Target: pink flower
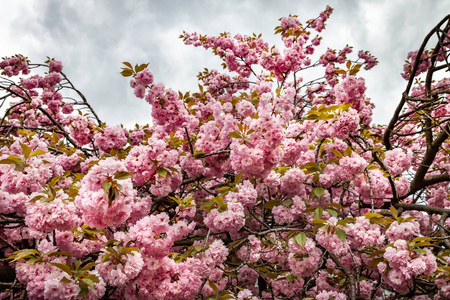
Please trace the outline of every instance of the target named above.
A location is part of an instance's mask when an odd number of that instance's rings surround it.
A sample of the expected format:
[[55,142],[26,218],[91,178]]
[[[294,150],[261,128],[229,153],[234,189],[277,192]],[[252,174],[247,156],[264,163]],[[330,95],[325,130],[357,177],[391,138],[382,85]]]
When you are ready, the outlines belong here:
[[285,194],[288,195],[292,196],[296,195],[303,196],[305,192],[304,183],[306,178],[304,173],[301,169],[297,168],[290,168],[284,175],[281,179],[281,184],[280,191]]
[[63,67],[61,61],[51,60],[49,63],[49,69],[50,73],[54,72],[59,73],[61,72]]
[[319,300],[329,300],[331,296],[332,297],[336,300],[346,300],[347,298],[347,296],[345,294],[337,292],[338,291],[321,291],[320,293],[316,295],[316,299]]
[[390,172],[391,175],[394,176],[398,175],[406,171],[410,168],[412,161],[412,152],[408,149],[406,152],[400,148],[397,148],[392,150],[386,151],[384,163]]
[[137,74],[134,78],[137,84],[144,86],[147,86],[153,83],[153,75],[146,67],[145,69]]
[[94,145],[104,152],[109,154],[112,149],[117,150],[125,146],[127,142],[127,139],[125,130],[119,126],[107,126],[100,131],[94,134]]
[[293,256],[295,255],[290,253],[288,263],[289,261],[289,266],[295,274],[302,278],[311,276],[318,267],[322,252],[321,250],[315,247],[311,252],[306,253],[302,255],[302,258],[297,258]]
[[68,277],[66,273],[62,272],[54,272],[46,276],[44,286],[44,291],[43,295],[46,300],[56,300],[65,299],[76,300],[80,292],[80,287],[73,282],[61,282],[61,278]]
[[250,290],[246,289],[243,290],[238,293],[236,300],[256,300],[259,299],[255,296],[253,296],[252,292]]
[[390,242],[393,242],[400,239],[405,240],[410,240],[415,237],[420,235],[420,224],[415,220],[410,220],[406,222],[402,222],[400,225],[397,221],[394,221],[391,225],[386,231],[386,236]]
[[242,204],[237,202],[227,202],[227,210],[223,212],[219,212],[215,209],[211,210],[204,219],[204,223],[214,232],[223,231],[227,231],[231,233],[235,233],[243,227],[245,223],[244,216],[245,218],[244,208]]
[[[126,171],[124,163],[112,157],[101,161],[90,169],[81,182],[81,187],[78,194],[75,199],[75,204],[82,216],[83,221],[94,228],[102,229],[111,225],[118,225],[123,223],[129,218],[132,208],[132,202],[136,193],[132,185],[131,179],[119,180],[114,180],[115,173]],[[105,191],[103,185],[105,181],[111,182],[111,188]],[[118,190],[115,193],[113,189]]]
[[254,205],[257,199],[257,192],[254,187],[252,183],[248,180],[244,180],[241,184],[237,185],[238,191],[237,193],[233,192],[229,192],[225,198],[230,199],[226,201],[231,201],[235,200],[240,203],[244,206],[249,207]]
[[80,222],[76,212],[76,208],[73,202],[68,202],[61,200],[69,197],[65,194],[60,194],[55,200],[48,202],[43,202],[39,201],[32,203],[28,203],[27,208],[27,212],[25,220],[29,227],[36,230],[46,232],[50,232],[56,229],[62,231],[71,229]]
[[[123,286],[129,281],[135,278],[139,273],[143,267],[144,263],[140,252],[133,251],[129,254],[122,255],[120,258],[121,262],[115,262],[120,259],[113,254],[109,257],[112,259],[102,262],[103,257],[108,253],[106,250],[102,250],[102,254],[98,257],[97,264],[95,268],[99,274],[107,284],[114,286]],[[120,252],[120,249],[114,249],[118,252]]]
[[348,224],[347,236],[349,237],[351,247],[358,249],[363,249],[361,248],[377,245],[381,246],[384,241],[384,235],[382,235],[380,226],[375,224],[371,224],[367,218],[363,217],[357,217],[355,224]]
[[143,99],[145,95],[145,86],[139,84],[139,85],[136,86],[134,90],[134,93],[136,97]]

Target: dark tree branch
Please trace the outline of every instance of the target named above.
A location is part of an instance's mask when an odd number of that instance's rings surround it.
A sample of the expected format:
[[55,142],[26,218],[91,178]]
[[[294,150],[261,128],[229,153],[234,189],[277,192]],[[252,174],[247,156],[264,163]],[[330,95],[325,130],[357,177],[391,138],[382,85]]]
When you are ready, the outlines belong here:
[[[390,150],[392,147],[390,139],[401,112],[409,96],[410,91],[414,82],[415,76],[416,73],[421,61],[420,59],[431,37],[435,34],[440,31],[440,27],[446,22],[450,21],[450,15],[448,15],[438,23],[427,35],[424,39],[417,53],[416,59],[414,63],[408,83],[406,88],[402,95],[399,105],[398,105],[390,122],[385,131],[383,138],[383,142],[387,150]],[[433,72],[428,72],[427,77],[427,81],[428,89],[431,85],[431,77]],[[442,38],[439,40],[434,52],[432,53],[437,53],[436,49],[441,49],[440,43]],[[432,55],[432,63],[434,63],[436,58]],[[448,32],[449,23],[447,24],[446,28]],[[424,97],[428,98],[427,95]]]
[[344,273],[347,277],[349,281],[350,291],[350,299],[352,300],[356,300],[356,294],[355,279],[353,275],[341,262],[334,254],[328,251],[327,251],[329,256],[333,261]]

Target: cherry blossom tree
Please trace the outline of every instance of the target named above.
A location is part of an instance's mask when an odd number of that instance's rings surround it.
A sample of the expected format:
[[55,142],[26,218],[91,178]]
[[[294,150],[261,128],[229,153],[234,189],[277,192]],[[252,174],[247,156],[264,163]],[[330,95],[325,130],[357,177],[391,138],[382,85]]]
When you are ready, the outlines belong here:
[[200,88],[195,92],[177,92],[156,82],[147,64],[124,63],[122,75],[131,79],[130,84],[136,96],[151,105],[152,124],[129,129],[104,123],[84,96],[64,74],[62,63],[50,58],[43,64],[34,64],[21,55],[3,58],[0,63],[0,99],[9,105],[0,123],[0,275],[1,299],[399,299],[450,299],[450,200],[448,191],[450,178],[450,123],[449,80],[441,72],[448,70],[450,15],[442,20],[426,37],[419,50],[408,54],[403,76],[408,82],[391,122],[386,126],[372,125],[373,103],[366,96],[365,80],[359,75],[377,65],[377,61],[369,52],[359,51],[355,56],[350,46],[318,53],[322,42],[321,33],[333,10],[329,6],[317,18],[301,23],[297,16],[282,17],[274,32],[281,37],[282,47],[271,46],[259,35],[223,34],[212,36],[184,32],[181,37],[185,44],[210,50],[222,60],[224,71],[204,69],[198,76]]

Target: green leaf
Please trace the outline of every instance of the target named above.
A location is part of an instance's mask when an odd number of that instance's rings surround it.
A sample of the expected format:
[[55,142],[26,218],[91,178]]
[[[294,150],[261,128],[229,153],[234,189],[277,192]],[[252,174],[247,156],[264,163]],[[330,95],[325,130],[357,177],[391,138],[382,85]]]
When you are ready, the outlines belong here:
[[325,210],[333,216],[336,217],[338,216],[338,212],[336,210],[327,208]]
[[319,207],[315,209],[314,214],[314,218],[317,219],[321,219],[323,213],[323,209],[320,207]]
[[293,273],[292,273],[286,277],[286,280],[289,282],[291,282],[298,278],[298,276]]
[[272,209],[272,208],[281,204],[281,200],[277,199],[271,199],[273,200],[269,200],[264,206],[264,208],[268,209]]
[[318,219],[318,218],[316,219],[312,221],[311,220],[311,224],[326,224],[327,222],[326,220]]
[[378,264],[385,261],[386,260],[382,257],[380,258],[376,258],[372,260],[369,264],[369,268],[377,266]]
[[46,199],[47,201],[47,197],[46,197],[42,195],[38,195],[34,197],[30,200],[28,201],[32,203],[35,202],[40,201],[45,202]]
[[411,242],[427,241],[434,241],[433,239],[428,237],[422,236],[423,237],[418,237],[414,238]]
[[56,267],[60,269],[70,275],[72,275],[71,267],[69,265],[60,263],[51,262],[49,263]]
[[194,155],[192,155],[196,158],[199,158],[200,157],[204,154],[206,153],[203,151],[195,151]]
[[4,159],[0,160],[0,164],[11,164],[18,165],[18,162],[14,160],[7,158],[8,159]]
[[348,73],[344,70],[340,69],[337,70],[333,73],[338,74],[344,74]]
[[313,177],[313,183],[317,183],[319,179],[319,173],[315,173]]
[[320,172],[322,171],[318,165],[316,163],[312,162],[309,162],[304,165],[304,167],[310,172],[315,172],[319,171]]
[[127,77],[131,76],[133,75],[133,71],[128,69],[124,69],[121,73],[122,76]]
[[62,178],[58,176],[57,177],[53,177],[51,181],[49,182],[49,186],[55,186],[57,182]]
[[42,154],[49,153],[45,151],[40,149],[38,149],[34,151],[30,154],[30,157],[37,156]]
[[265,238],[269,243],[269,245],[274,245],[275,244],[275,240],[271,237],[269,236],[265,236]]
[[107,250],[108,251],[112,253],[116,256],[119,256],[118,252],[112,247],[108,247]]
[[123,64],[131,69],[133,68],[131,64],[128,62],[122,62],[122,64]]
[[343,240],[341,241],[346,242],[346,232],[344,230],[340,229],[336,229],[336,232],[340,240]]
[[349,147],[348,146],[344,153],[345,156],[350,156],[352,152],[352,149]]
[[216,197],[212,199],[212,201],[222,206],[222,205],[226,204],[224,202],[224,199],[221,197]]
[[89,292],[89,288],[85,285],[80,283],[79,285],[80,291],[80,293],[79,293],[83,298],[86,297]]
[[396,208],[392,206],[390,207],[390,211],[393,217],[396,219],[398,218],[398,212]]
[[240,183],[242,180],[243,176],[243,172],[241,172],[235,176],[234,182],[236,185]]
[[354,75],[354,74],[358,73],[361,67],[361,64],[358,64],[356,65],[351,69],[349,73],[350,75]]
[[270,272],[266,274],[267,277],[273,280],[274,280],[278,278],[280,274],[277,272]]
[[316,114],[312,113],[308,113],[307,117],[303,119],[308,120],[316,120],[320,117]]
[[406,217],[408,218],[404,219],[404,223],[405,222],[416,219],[418,218],[414,216],[409,216],[411,217]]
[[[96,275],[92,274],[91,274],[84,275],[84,278],[86,278],[96,283],[99,283],[100,281],[98,277]],[[82,273],[85,274],[87,273]]]
[[133,256],[132,252],[135,251],[129,248],[131,247],[124,247],[120,248],[119,246],[120,252],[119,250],[119,255],[120,255],[132,254]]
[[337,223],[337,225],[341,225],[346,226],[348,222],[349,223],[353,223],[357,220],[354,218],[347,218],[345,219],[339,220]]
[[320,228],[324,228],[325,226],[325,230],[328,226],[327,224],[315,224],[315,225],[312,230],[312,231],[316,231],[320,229]]
[[52,195],[52,198],[48,200],[54,200],[56,196],[56,190],[50,185],[49,184],[49,189]]
[[352,103],[343,103],[339,106],[338,111],[338,112],[343,111],[348,111],[348,109],[354,104]]
[[227,135],[233,138],[242,138],[242,136],[241,132],[237,131],[234,131],[230,133]]
[[294,238],[294,242],[295,242],[301,246],[303,247],[305,244],[307,240],[307,238],[305,234],[305,233],[301,232],[303,233],[300,233],[296,236]]
[[112,259],[111,257],[110,259],[111,253],[107,253],[104,255],[103,256],[101,260],[102,263],[109,261],[113,260]]
[[38,258],[33,256],[33,257],[30,258],[26,261],[30,264],[33,264],[37,261],[39,260],[40,262],[41,258]]
[[212,209],[213,208],[212,206],[214,203],[212,201],[208,201],[204,203],[203,204],[201,209],[204,210],[208,210],[208,211]]
[[93,262],[91,262],[89,263],[84,266],[83,266],[82,270],[88,270],[97,265],[97,263]]
[[158,167],[156,170],[157,174],[162,177],[165,178],[166,178],[167,174],[168,176],[168,172],[165,168],[161,167]]
[[326,205],[332,207],[333,207],[337,209],[343,209],[343,208],[340,204],[336,203],[330,203]]
[[106,181],[104,181],[103,184],[103,189],[106,194],[109,194],[110,192],[110,190],[112,186],[112,182],[108,180]]
[[350,69],[351,65],[351,61],[349,61],[351,60],[347,61],[346,65],[347,69]]
[[427,252],[423,249],[416,248],[414,249],[413,250],[413,251],[418,253],[427,254]]
[[224,186],[217,189],[220,193],[225,193],[225,194],[231,190],[232,188],[229,186]]
[[208,280],[209,286],[212,288],[216,295],[217,295],[219,291],[216,285],[210,280]]
[[383,216],[383,215],[375,213],[367,212],[369,213],[364,214],[364,217],[368,218],[366,219],[378,218],[382,218]]
[[21,260],[19,259],[24,259],[28,257],[35,256],[40,256],[40,254],[37,250],[31,249],[22,249],[24,250],[14,251],[12,255],[8,257],[8,259],[12,259],[14,261]]
[[121,172],[116,172],[114,176],[114,179],[119,180],[125,180],[130,178],[134,175],[133,174],[125,171],[119,171]]
[[147,68],[149,64],[142,64],[140,65],[136,65],[135,68],[136,73],[138,73],[142,71],[146,68]]
[[429,242],[428,242],[424,241],[426,242],[421,242],[415,243],[416,248],[417,247],[432,246],[433,246],[433,244]]
[[293,202],[293,200],[292,199],[288,199],[290,200],[283,201],[281,204],[289,208],[292,204]]
[[339,158],[343,158],[343,157],[342,153],[338,150],[336,149],[332,149],[332,153],[339,157]]
[[84,283],[92,289],[96,288],[95,287],[94,285],[96,284],[91,280],[87,278],[82,278],[84,279],[79,280]]
[[320,198],[324,193],[324,191],[325,191],[323,187],[316,187],[314,190],[314,195],[315,193],[316,197]]
[[384,255],[385,251],[383,250],[376,250],[372,252],[371,252],[369,256],[369,257],[382,256]]
[[59,281],[62,282],[66,283],[70,283],[73,281],[67,278],[68,277],[64,277]]
[[30,157],[31,151],[31,147],[28,146],[28,145],[21,143],[20,144],[20,145],[22,149],[24,156],[26,159]]

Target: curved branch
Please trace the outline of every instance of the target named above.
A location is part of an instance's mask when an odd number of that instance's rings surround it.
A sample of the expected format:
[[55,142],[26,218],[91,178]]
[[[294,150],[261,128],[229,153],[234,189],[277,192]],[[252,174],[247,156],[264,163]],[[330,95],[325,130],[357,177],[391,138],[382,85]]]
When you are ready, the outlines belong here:
[[449,137],[450,127],[450,123],[447,123],[444,130],[440,132],[440,133],[435,139],[427,148],[424,156],[417,170],[413,180],[411,183],[409,192],[407,193],[410,195],[414,193],[424,187],[431,184],[424,185],[426,181],[425,176],[434,160],[440,148],[445,141]]
[[432,214],[450,214],[450,209],[443,208],[439,207],[425,205],[413,204],[403,203],[399,203],[394,206],[397,208],[402,208],[405,210],[414,210],[426,212]]
[[[405,103],[413,84],[417,70],[419,66],[420,62],[420,58],[424,51],[426,46],[433,35],[439,31],[441,26],[446,22],[450,20],[450,15],[448,15],[440,21],[427,35],[424,39],[418,51],[407,86],[405,90],[402,94],[402,97],[399,104],[396,109],[393,116],[386,129],[383,138],[383,142],[387,150],[391,150],[392,146],[390,142],[390,138],[396,123]],[[440,46],[440,38],[436,47],[437,49],[441,49]],[[433,55],[432,60],[434,62],[436,58]],[[446,29],[449,25],[447,23]]]
[[36,108],[43,113],[46,117],[50,119],[55,126],[57,126],[60,131],[65,133],[64,134],[65,138],[76,148],[82,150],[84,150],[79,146],[78,146],[76,142],[72,139],[62,126],[44,109],[41,107]]
[[344,273],[347,277],[349,281],[350,291],[350,299],[355,300],[356,300],[356,294],[355,279],[353,275],[340,261],[334,254],[328,251],[327,251],[329,256],[333,261]]

